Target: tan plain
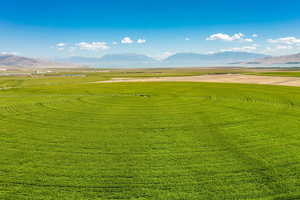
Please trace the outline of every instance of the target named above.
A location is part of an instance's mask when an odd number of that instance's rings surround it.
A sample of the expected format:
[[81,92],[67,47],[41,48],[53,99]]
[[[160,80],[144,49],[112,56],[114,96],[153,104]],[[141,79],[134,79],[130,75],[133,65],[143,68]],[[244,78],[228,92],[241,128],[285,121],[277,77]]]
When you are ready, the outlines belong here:
[[227,74],[223,75],[208,75],[194,76],[172,77],[162,77],[140,78],[114,78],[110,80],[104,81],[99,81],[94,83],[103,83],[124,82],[207,82],[230,83],[234,83],[257,84],[264,84],[275,85],[296,86],[300,86],[300,78],[298,77],[286,77],[264,76],[248,75],[232,74]]

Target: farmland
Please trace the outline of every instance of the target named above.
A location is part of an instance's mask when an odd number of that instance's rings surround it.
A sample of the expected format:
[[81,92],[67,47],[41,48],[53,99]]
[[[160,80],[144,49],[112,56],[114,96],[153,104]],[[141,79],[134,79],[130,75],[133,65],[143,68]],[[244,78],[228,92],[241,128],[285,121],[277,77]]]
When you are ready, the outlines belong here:
[[77,77],[65,76],[66,71],[41,76],[9,77],[0,77],[0,128],[0,199],[148,199],[175,200],[188,199],[257,199],[272,200],[300,199],[300,153],[300,87],[246,84],[185,82],[140,82],[94,83],[116,77],[192,76],[206,74],[235,73],[276,76],[298,76],[299,72],[261,72],[235,69],[207,70],[161,70],[156,69],[148,71],[76,72],[71,74],[85,74]]

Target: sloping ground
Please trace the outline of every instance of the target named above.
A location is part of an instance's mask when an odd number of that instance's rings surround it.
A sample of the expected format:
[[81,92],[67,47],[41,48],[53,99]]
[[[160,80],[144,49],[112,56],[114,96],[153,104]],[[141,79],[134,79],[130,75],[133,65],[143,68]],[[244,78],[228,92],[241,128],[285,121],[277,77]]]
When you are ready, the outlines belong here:
[[264,64],[270,64],[287,63],[300,63],[300,53],[296,54],[282,56],[272,57],[268,57],[260,59],[258,59],[254,62],[256,62]]
[[67,63],[61,63],[50,61],[38,59],[24,57],[20,56],[12,55],[4,55],[0,53],[0,66],[4,68],[14,68],[12,67],[19,68],[23,68],[27,69],[34,68],[75,68],[80,67],[79,65]]
[[260,199],[300,199],[300,190],[300,133],[300,88],[260,85],[225,84],[215,83],[126,83],[104,84],[69,84],[28,86],[25,79],[23,83],[28,87],[0,91],[0,127],[0,199],[150,199],[154,200]]
[[227,74],[223,75],[208,75],[194,76],[172,77],[163,77],[141,78],[114,78],[110,80],[104,81],[99,81],[95,83],[102,83],[123,82],[209,82],[232,83],[238,83],[261,84],[278,85],[295,86],[300,86],[300,78],[298,77],[287,77],[265,76],[247,75],[235,74]]

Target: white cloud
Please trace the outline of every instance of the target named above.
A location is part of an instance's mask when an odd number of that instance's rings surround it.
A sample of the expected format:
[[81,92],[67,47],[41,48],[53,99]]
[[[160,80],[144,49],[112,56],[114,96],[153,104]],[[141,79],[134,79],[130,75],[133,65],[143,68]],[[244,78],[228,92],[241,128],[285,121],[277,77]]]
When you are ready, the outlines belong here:
[[186,41],[189,41],[191,39],[189,38],[185,38]]
[[73,52],[78,48],[71,46],[73,47],[69,47],[69,52]]
[[274,45],[272,46],[266,47],[264,51],[275,55],[280,55],[296,53],[300,50],[300,39],[295,37],[284,37],[280,38],[274,39],[269,39],[266,41]]
[[233,41],[239,39],[244,36],[243,35],[242,33],[235,34],[232,36],[226,34],[220,33],[216,33],[218,34],[214,34],[208,37],[206,40],[218,40]]
[[90,42],[92,43],[84,42],[79,42],[81,43],[77,43],[76,46],[78,46],[80,50],[87,50],[94,51],[101,50],[105,50],[110,48],[107,44],[106,42]]
[[245,38],[247,39],[244,39],[244,41],[249,42],[253,42],[253,39],[249,38]]
[[130,44],[134,42],[133,39],[132,41],[130,37],[124,37],[121,41],[122,44]]
[[262,53],[266,53],[274,55],[284,55],[298,53],[300,51],[300,47],[296,45],[284,45],[284,44],[282,45],[281,44],[274,46],[270,46],[266,47],[263,51],[265,51]]
[[139,39],[138,38],[137,43],[142,44],[142,43],[146,43],[146,40],[144,39]]
[[300,44],[300,39],[299,39],[295,37],[283,37],[285,38],[271,39],[266,40],[270,43],[285,44],[289,45],[296,44]]
[[293,46],[287,45],[279,45],[275,47],[277,50],[288,50],[293,49]]
[[65,43],[58,43],[53,47],[50,48],[55,48],[59,51],[61,51],[65,50],[65,49],[68,45]]
[[209,51],[205,53],[209,55],[210,54],[214,54],[220,52],[220,51],[215,52],[217,51]]
[[257,45],[253,45],[249,46],[235,47],[232,48],[222,49],[221,48],[221,52],[227,51],[231,51],[238,52],[236,51],[248,52],[252,52],[256,50],[257,50]]
[[64,43],[63,43],[58,43],[57,42],[56,47],[64,47],[68,45]]
[[156,59],[161,60],[168,58],[168,57],[173,55],[176,53],[169,52],[165,52],[160,55],[155,57]]
[[237,33],[231,36],[227,34],[222,33],[219,33],[211,35],[205,39],[211,41],[215,40],[232,41],[238,41],[253,42],[253,40],[249,38],[244,38],[245,35],[241,33]]
[[256,34],[252,34],[253,39],[254,38],[258,37],[258,35]]
[[15,52],[1,52],[0,54],[3,55],[19,55],[21,53]]

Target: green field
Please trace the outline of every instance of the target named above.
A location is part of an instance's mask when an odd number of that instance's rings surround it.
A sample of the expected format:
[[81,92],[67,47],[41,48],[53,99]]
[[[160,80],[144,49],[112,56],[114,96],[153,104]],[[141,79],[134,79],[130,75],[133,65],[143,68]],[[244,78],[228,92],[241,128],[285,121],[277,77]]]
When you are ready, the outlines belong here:
[[284,71],[268,72],[261,72],[257,71],[259,72],[245,72],[244,74],[254,75],[265,76],[274,76],[289,77],[300,77],[300,72],[298,71]]
[[181,200],[236,199],[285,200],[300,199],[300,88],[279,86],[207,83],[122,83],[96,84],[91,81],[107,79],[114,74],[91,74],[86,77],[18,77],[0,78],[0,150],[1,154],[0,165],[0,199],[80,199]]

